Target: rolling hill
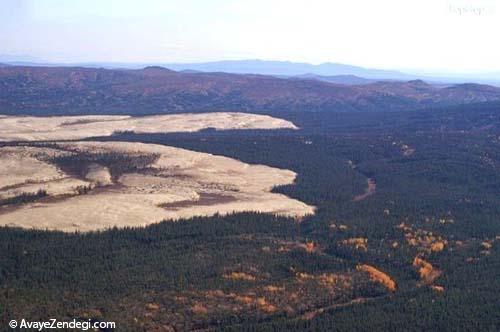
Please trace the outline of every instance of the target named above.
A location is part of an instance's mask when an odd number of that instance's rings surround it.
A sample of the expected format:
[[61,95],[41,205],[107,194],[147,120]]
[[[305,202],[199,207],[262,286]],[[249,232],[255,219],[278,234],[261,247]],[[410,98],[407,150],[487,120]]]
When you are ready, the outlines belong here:
[[437,87],[418,80],[403,82],[377,82],[369,84],[348,86],[308,79],[288,79],[269,76],[244,74],[176,72],[162,67],[148,67],[138,70],[118,70],[72,67],[38,67],[11,66],[0,68],[0,114],[148,114],[231,110],[270,113],[281,111],[394,111],[418,109],[431,106],[443,106],[500,100],[500,89],[486,85],[466,84]]

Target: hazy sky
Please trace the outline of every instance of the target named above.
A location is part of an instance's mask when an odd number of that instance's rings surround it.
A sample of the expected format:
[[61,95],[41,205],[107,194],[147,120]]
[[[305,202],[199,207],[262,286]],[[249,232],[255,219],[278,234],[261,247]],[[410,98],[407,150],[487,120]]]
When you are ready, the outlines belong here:
[[479,72],[500,71],[500,0],[321,0],[73,0],[0,0],[0,54],[33,56],[47,61],[68,62],[108,61],[117,62],[197,62],[227,59],[263,59],[301,61],[314,63],[327,62],[346,63],[368,67],[458,72]]

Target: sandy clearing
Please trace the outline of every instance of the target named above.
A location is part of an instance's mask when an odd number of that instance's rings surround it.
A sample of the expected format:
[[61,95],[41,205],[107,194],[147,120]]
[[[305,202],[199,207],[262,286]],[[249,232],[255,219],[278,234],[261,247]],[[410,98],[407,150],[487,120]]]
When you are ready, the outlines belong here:
[[74,140],[99,136],[108,136],[118,131],[133,131],[137,133],[193,132],[208,128],[223,129],[274,129],[281,128],[298,129],[295,125],[288,121],[270,116],[244,113],[219,112],[215,113],[185,114],[162,115],[141,117],[121,116],[70,116],[48,117],[36,117],[0,116],[0,141],[25,141],[48,140]]
[[56,196],[68,194],[76,194],[76,188],[80,186],[87,186],[91,183],[80,180],[72,178],[63,178],[59,179],[40,183],[35,183],[16,186],[15,188],[8,189],[4,190],[0,190],[0,197],[2,199],[11,197],[18,196],[24,193],[31,193],[33,194],[39,191],[40,189],[46,191],[48,195],[52,196]]
[[4,214],[0,214],[0,225],[12,226],[37,229],[60,230],[69,232],[76,231],[82,232],[110,228],[114,226],[121,227],[139,227],[163,220],[165,217],[162,209],[154,205],[159,203],[184,199],[183,197],[173,195],[104,193],[104,194],[76,196],[59,202],[51,203],[34,203]]
[[161,171],[166,176],[174,175],[178,177],[185,176],[192,178],[198,183],[208,185],[216,183],[225,187],[242,188],[247,192],[258,191],[268,191],[275,186],[293,183],[297,174],[292,171],[280,169],[262,165],[250,165],[231,158],[205,153],[201,153],[179,148],[153,144],[118,142],[108,142],[104,144],[100,142],[74,142],[60,145],[76,151],[90,151],[102,153],[111,152],[117,152],[125,154],[160,154],[160,158],[151,166]]
[[[155,172],[137,173],[126,173],[120,176],[115,186],[98,188],[87,195],[80,195],[56,201],[44,201],[23,205],[15,209],[0,210],[0,225],[68,231],[86,231],[107,229],[111,227],[144,226],[167,219],[188,218],[194,216],[209,216],[217,213],[224,214],[247,211],[258,211],[300,218],[306,215],[314,213],[314,207],[280,194],[270,193],[272,186],[293,183],[296,176],[295,172],[259,165],[250,165],[230,158],[165,146],[150,144],[119,142],[72,142],[58,144],[63,148],[87,153],[116,152],[126,154],[158,154],[159,158],[150,167]],[[89,178],[96,182],[101,178],[110,179],[109,170],[99,165],[94,165],[91,169]],[[55,153],[51,150],[31,147],[29,151],[43,161],[44,153]],[[23,147],[8,147],[11,154],[17,149],[22,152],[27,150]],[[63,181],[57,179],[43,186],[58,185]],[[55,173],[66,178],[69,176],[56,169]],[[208,196],[217,198],[209,200],[200,198]],[[72,186],[67,183],[66,190]],[[65,191],[60,186],[59,192]],[[100,176],[92,176],[95,172]],[[170,204],[176,202],[183,204]]]
[[3,188],[26,183],[27,182],[43,182],[63,178],[65,175],[54,166],[37,159],[33,155],[34,149],[27,147],[14,148],[8,147],[0,148],[0,190]]
[[91,164],[87,173],[85,177],[85,179],[86,179],[100,186],[112,184],[111,174],[110,173],[107,167],[102,166],[98,164]]
[[223,215],[238,212],[251,211],[275,214],[292,217],[302,217],[306,215],[314,213],[314,208],[302,202],[290,198],[284,195],[269,193],[261,193],[260,195],[256,194],[250,195],[234,195],[236,201],[221,204],[207,205],[198,205],[194,201],[192,206],[186,207],[174,211],[166,210],[167,219],[171,219],[188,218],[194,216],[210,216],[218,213]]

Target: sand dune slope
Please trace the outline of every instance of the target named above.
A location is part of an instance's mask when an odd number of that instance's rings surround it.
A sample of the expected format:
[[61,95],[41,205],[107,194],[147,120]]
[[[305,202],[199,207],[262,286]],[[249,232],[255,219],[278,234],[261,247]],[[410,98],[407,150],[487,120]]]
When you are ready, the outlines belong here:
[[[314,207],[286,196],[269,192],[274,186],[293,183],[296,176],[295,172],[259,165],[251,165],[230,158],[159,145],[122,142],[73,142],[59,144],[52,148],[24,147],[0,147],[0,159],[10,159],[9,170],[0,165],[0,199],[14,195],[11,191],[35,192],[39,189],[48,189],[49,196],[31,203],[15,206],[0,207],[0,225],[68,231],[86,231],[107,229],[111,227],[144,226],[167,219],[175,219],[247,211],[258,211],[300,218],[314,212]],[[157,158],[144,168],[121,174],[109,174],[106,167],[93,162],[88,168],[88,174],[82,178],[65,173],[51,162],[51,157],[59,155],[105,155],[110,153],[132,156],[143,155],[153,155]],[[93,188],[87,193],[82,195],[76,188],[83,185]],[[31,172],[35,163],[37,172]]]

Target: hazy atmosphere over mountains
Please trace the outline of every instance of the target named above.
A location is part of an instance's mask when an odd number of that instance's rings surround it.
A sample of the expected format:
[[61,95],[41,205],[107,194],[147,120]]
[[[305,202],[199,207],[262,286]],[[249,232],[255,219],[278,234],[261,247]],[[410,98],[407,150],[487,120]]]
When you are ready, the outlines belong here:
[[93,68],[126,69],[138,69],[150,66],[161,66],[175,71],[196,72],[218,72],[242,74],[251,74],[270,75],[280,77],[292,77],[316,79],[335,83],[352,85],[384,80],[396,80],[405,81],[419,79],[435,84],[470,83],[479,83],[500,86],[500,74],[462,74],[458,73],[452,74],[422,74],[391,70],[372,69],[337,63],[324,63],[316,65],[305,63],[299,63],[287,61],[243,60],[238,60],[194,63],[141,63],[99,62],[52,63],[30,57],[0,55],[0,64],[35,66],[77,66]]

